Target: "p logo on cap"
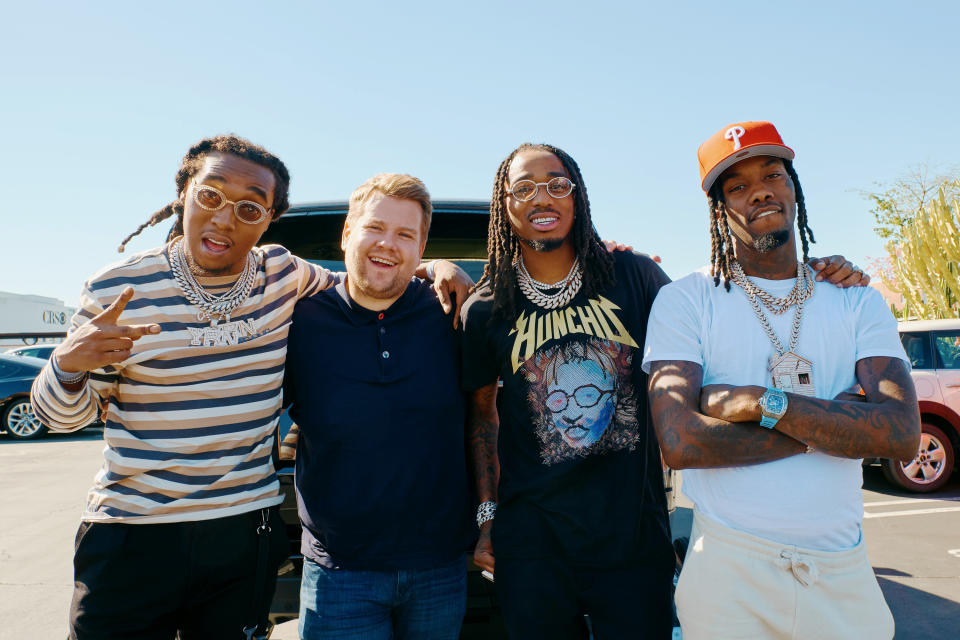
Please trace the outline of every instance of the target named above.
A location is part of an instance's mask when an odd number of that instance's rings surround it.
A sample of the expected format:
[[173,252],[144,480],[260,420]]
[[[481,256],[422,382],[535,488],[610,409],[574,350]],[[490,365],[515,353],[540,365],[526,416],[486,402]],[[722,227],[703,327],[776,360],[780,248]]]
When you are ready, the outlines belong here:
[[761,121],[733,123],[720,130],[703,143],[698,150],[698,156],[702,189],[707,193],[717,178],[729,167],[745,158],[762,155],[766,155],[791,160],[795,157],[793,150],[786,146],[773,124]]
[[741,126],[736,125],[728,128],[723,137],[728,140],[733,140],[734,144],[734,151],[741,149],[740,137],[744,135],[745,131]]

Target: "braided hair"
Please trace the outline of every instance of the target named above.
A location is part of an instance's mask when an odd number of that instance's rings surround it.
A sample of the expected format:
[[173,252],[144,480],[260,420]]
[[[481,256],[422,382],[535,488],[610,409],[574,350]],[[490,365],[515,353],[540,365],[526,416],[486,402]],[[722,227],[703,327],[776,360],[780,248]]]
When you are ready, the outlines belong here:
[[518,286],[515,265],[520,260],[520,239],[514,232],[507,215],[505,203],[507,177],[512,161],[519,153],[530,150],[540,150],[549,152],[559,159],[569,177],[577,185],[572,194],[574,201],[574,222],[571,230],[574,250],[583,267],[582,286],[586,296],[590,297],[615,285],[613,256],[606,250],[592,222],[586,187],[578,165],[565,151],[551,145],[524,143],[509,154],[502,162],[497,171],[491,200],[488,233],[488,260],[477,287],[487,284],[493,296],[493,306],[491,320],[502,318],[509,320],[516,315]]
[[[711,187],[707,195],[710,214],[711,254],[711,272],[715,286],[719,286],[722,277],[725,289],[730,291],[730,265],[735,259],[732,236],[723,194],[721,181],[717,179]],[[809,243],[815,243],[814,235],[809,225],[803,192],[796,172],[791,161],[783,159],[783,164],[794,185],[797,208],[797,222],[802,248],[803,261],[807,262],[809,258],[808,253]]]
[[[243,138],[230,134],[203,139],[190,148],[184,157],[175,179],[178,194],[182,194],[189,180],[197,174],[203,165],[204,158],[211,153],[226,153],[248,160],[269,169],[275,177],[273,200],[273,220],[279,218],[289,207],[289,173],[283,162],[265,149]],[[184,203],[179,199],[172,202],[156,212],[122,241],[117,251],[123,253],[126,244],[148,226],[153,226],[173,215],[177,218],[167,237],[167,241],[184,234],[183,221]]]

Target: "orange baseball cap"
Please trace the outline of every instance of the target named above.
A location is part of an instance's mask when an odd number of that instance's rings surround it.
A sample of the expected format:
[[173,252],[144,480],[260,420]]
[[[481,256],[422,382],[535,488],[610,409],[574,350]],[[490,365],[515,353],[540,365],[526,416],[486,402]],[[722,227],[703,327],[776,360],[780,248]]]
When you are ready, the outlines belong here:
[[762,155],[779,157],[788,160],[793,160],[795,156],[794,151],[786,146],[773,124],[761,121],[753,121],[732,124],[718,131],[699,147],[698,156],[702,189],[707,193],[717,178],[729,167],[745,158]]

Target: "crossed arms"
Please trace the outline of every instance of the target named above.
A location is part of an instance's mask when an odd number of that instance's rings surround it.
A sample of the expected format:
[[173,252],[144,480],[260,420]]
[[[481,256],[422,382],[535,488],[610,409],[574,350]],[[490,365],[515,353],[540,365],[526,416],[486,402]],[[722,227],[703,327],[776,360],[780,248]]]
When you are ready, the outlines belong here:
[[830,401],[788,393],[788,410],[772,430],[758,426],[761,417],[758,401],[766,388],[760,386],[702,385],[703,371],[699,364],[686,361],[655,361],[651,363],[648,387],[654,424],[666,464],[676,469],[739,466],[777,460],[805,452],[808,446],[827,454],[848,458],[878,457],[905,460],[914,457],[919,446],[920,428],[919,410],[914,386],[904,361],[889,357],[868,357],[856,362],[856,376],[866,396],[855,396],[844,393]]

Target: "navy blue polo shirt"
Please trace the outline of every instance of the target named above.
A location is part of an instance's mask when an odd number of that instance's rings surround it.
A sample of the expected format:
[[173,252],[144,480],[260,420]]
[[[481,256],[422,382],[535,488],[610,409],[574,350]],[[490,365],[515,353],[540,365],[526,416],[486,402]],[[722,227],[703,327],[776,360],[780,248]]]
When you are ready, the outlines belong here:
[[296,484],[299,516],[303,525],[302,554],[323,566],[353,569],[408,569],[433,567],[456,560],[471,544],[471,508],[465,452],[465,404],[459,385],[460,354],[459,341],[450,316],[444,314],[431,286],[415,278],[401,297],[383,312],[363,308],[349,298],[345,282],[297,302],[293,316],[286,361],[285,402],[292,402],[291,416],[300,428],[296,465]]

